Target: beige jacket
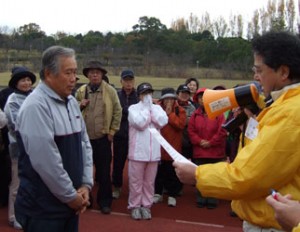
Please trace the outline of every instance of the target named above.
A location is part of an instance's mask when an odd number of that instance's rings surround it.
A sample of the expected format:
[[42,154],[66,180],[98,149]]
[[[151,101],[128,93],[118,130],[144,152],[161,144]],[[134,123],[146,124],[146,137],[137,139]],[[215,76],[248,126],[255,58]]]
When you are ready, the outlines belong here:
[[[104,111],[103,115],[104,117],[102,121],[103,125],[101,126],[102,130],[102,134],[108,134],[113,135],[119,130],[122,114],[122,110],[116,90],[110,85],[103,81],[97,91],[100,92],[102,91],[103,107],[103,111]],[[76,93],[76,98],[79,103],[88,95],[92,92],[89,87],[86,83],[78,89]],[[90,110],[88,105],[82,112],[84,119],[86,124],[90,123],[94,123],[96,128],[99,121],[96,116],[93,122],[86,122],[86,115]],[[95,116],[97,113],[97,106],[93,109]]]

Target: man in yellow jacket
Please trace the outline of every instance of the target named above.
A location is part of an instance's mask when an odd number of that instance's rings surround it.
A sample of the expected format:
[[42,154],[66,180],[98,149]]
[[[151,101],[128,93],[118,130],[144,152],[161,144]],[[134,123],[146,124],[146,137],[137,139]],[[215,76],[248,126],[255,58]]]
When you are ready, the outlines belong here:
[[219,162],[221,163],[203,165],[196,167],[178,162],[174,162],[177,175],[182,182],[196,185],[203,195],[207,196],[232,200],[232,208],[243,221],[243,231],[279,231],[283,230],[274,217],[274,209],[265,201],[271,189],[275,189],[283,195],[290,193],[294,200],[300,200],[300,92],[300,40],[295,36],[285,32],[269,32],[252,40],[254,56],[254,79],[261,84],[265,97],[271,96],[273,100],[272,104],[263,109],[256,119],[250,118],[248,126],[248,136],[252,141],[240,150],[233,163]]

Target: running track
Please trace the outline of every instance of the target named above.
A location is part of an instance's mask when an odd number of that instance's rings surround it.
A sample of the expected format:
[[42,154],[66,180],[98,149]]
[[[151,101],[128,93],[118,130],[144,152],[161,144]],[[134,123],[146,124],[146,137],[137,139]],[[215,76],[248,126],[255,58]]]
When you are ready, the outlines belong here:
[[[197,208],[195,202],[195,190],[193,186],[184,186],[183,196],[177,198],[177,207],[167,207],[167,197],[165,197],[163,202],[153,205],[152,210],[152,220],[146,221],[144,220],[136,221],[131,218],[127,209],[127,200],[128,196],[127,181],[126,179],[120,199],[113,201],[112,210],[112,214],[108,215],[101,214],[96,204],[93,205],[93,209],[89,210],[80,216],[80,232],[97,232],[95,231],[124,232],[160,232],[164,231],[197,232],[242,232],[242,222],[240,219],[229,216],[230,208],[230,202],[221,200],[217,209],[209,210],[205,208]],[[0,208],[0,232],[9,232],[16,231],[8,225],[7,218],[7,208]],[[95,196],[97,185],[95,185],[93,189],[93,195]]]

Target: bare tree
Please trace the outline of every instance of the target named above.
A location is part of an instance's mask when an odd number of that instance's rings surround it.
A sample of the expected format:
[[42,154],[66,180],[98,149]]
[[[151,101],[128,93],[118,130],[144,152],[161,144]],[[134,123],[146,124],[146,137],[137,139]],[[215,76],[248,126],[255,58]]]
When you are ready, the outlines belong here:
[[214,26],[214,33],[216,37],[225,37],[228,33],[228,26],[225,20],[221,15],[217,20],[215,20],[213,24]]
[[208,12],[205,12],[204,16],[203,14],[202,16],[198,26],[198,32],[208,31],[212,31],[213,30],[213,26],[211,21],[210,16]]
[[260,28],[259,25],[259,11],[257,10],[255,10],[254,13],[252,20],[253,30],[253,36],[259,35]]
[[266,31],[267,33],[268,28],[270,24],[270,20],[268,12],[264,9],[266,8],[261,8],[260,10],[260,14],[261,30],[263,35]]
[[[300,35],[300,21],[298,21],[298,32]],[[298,11],[300,12],[300,0],[298,0]],[[300,13],[299,13],[299,14],[300,14]]]
[[278,13],[278,17],[283,18],[285,17],[285,0],[280,0],[278,3],[278,10],[277,8]]
[[237,21],[237,17],[238,16],[234,15],[231,14],[229,19],[229,23],[230,27],[229,29],[231,33],[231,37],[235,37],[237,35],[236,30],[237,23],[235,22]]
[[278,31],[287,29],[286,28],[285,19],[285,0],[279,0],[277,8],[277,14],[275,18],[275,21],[272,21],[272,29],[274,29]]
[[270,18],[270,22],[274,21],[276,18],[276,0],[269,0],[267,6],[267,11]]
[[254,37],[254,31],[252,22],[248,22],[247,29],[247,39],[250,40]]
[[244,28],[243,24],[244,24],[242,15],[241,14],[237,16],[237,36],[241,38],[242,38],[243,34],[243,28]]
[[12,29],[11,29],[7,26],[0,26],[0,34],[4,34],[8,35],[12,33]]
[[172,21],[171,25],[171,29],[175,30],[173,31],[188,30],[188,26],[187,23],[184,18],[178,18],[177,20],[173,21]]
[[188,21],[188,30],[192,33],[197,33],[198,31],[199,22],[199,18],[191,13]]
[[[287,0],[286,5],[287,10],[286,15],[287,27],[290,32],[294,32],[294,25],[296,14],[294,2],[294,0]],[[300,4],[300,1],[299,2]]]

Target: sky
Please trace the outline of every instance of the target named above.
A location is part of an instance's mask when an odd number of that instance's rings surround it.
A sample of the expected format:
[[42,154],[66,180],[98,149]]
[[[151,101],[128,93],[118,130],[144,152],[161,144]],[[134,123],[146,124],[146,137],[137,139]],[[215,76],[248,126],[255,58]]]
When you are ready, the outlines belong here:
[[[119,32],[128,32],[132,30],[132,26],[138,23],[140,17],[145,16],[158,18],[161,22],[169,28],[172,22],[180,18],[188,19],[191,13],[200,19],[207,11],[212,20],[222,16],[228,23],[230,15],[235,15],[242,14],[245,21],[250,21],[256,9],[266,8],[267,4],[269,0],[150,0],[146,1],[136,0],[60,0],[41,1],[35,0],[3,0],[0,5],[0,27],[17,28],[26,24],[35,23],[48,35],[54,34],[59,31],[71,34],[85,34],[91,30],[106,33],[110,31],[114,33]],[[298,7],[297,0],[295,0],[295,6]],[[246,27],[246,22],[243,27]]]

